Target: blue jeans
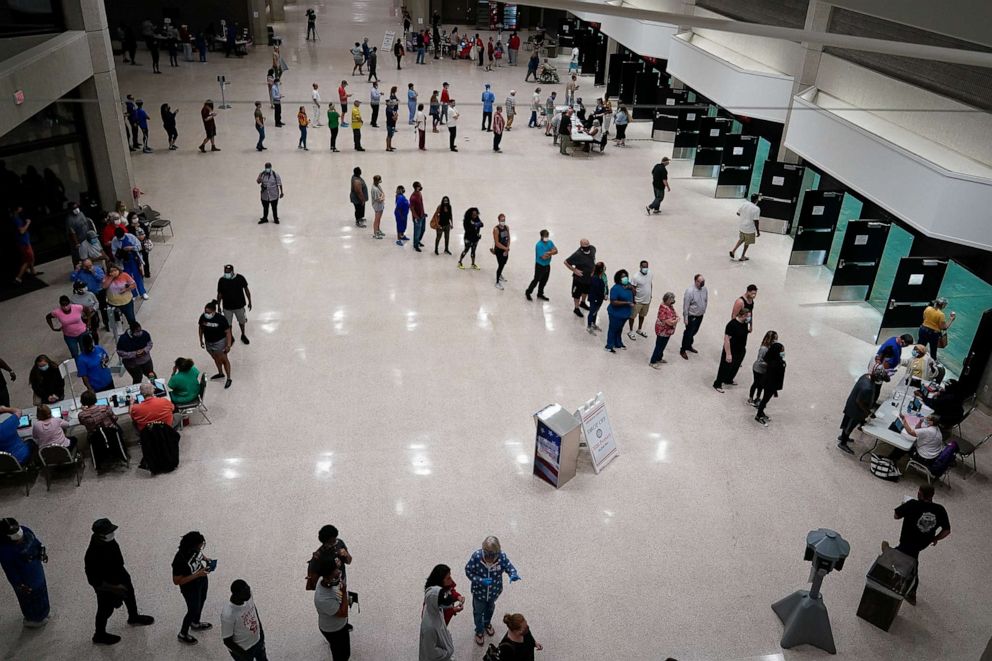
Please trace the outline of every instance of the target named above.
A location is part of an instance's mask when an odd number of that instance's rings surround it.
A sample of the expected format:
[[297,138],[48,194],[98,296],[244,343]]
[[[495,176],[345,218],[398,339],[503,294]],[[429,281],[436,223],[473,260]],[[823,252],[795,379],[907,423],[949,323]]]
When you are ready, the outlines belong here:
[[536,127],[538,124],[538,114],[536,110],[532,110],[530,119],[527,127]]
[[656,363],[662,360],[665,349],[670,339],[670,336],[657,335],[656,342],[654,350],[650,359],[650,364]]
[[665,194],[665,190],[663,186],[661,187],[653,187],[654,194],[654,198],[648,206],[652,209],[656,211],[660,210],[660,205],[664,198]]
[[416,63],[420,64],[424,64],[425,54],[425,48],[423,47],[417,48]]
[[72,337],[63,335],[63,338],[69,350],[71,355],[74,359],[78,357],[80,351],[79,348],[79,338],[82,336]]
[[587,327],[592,327],[596,325],[597,317],[598,313],[601,308],[603,301],[596,302],[590,302],[588,316]]
[[257,150],[263,150],[263,144],[265,137],[265,131],[264,126],[256,126],[259,138],[256,147]]
[[937,352],[939,347],[938,344],[942,333],[933,330],[924,326],[921,326],[918,331],[918,342],[928,347],[929,353],[932,358],[936,361]]
[[135,323],[136,319],[134,313],[134,306],[133,299],[126,304],[127,305],[119,306],[110,305],[109,307],[118,309],[123,314],[129,325]]
[[473,616],[476,635],[482,635],[486,626],[491,626],[491,622],[494,612],[496,599],[487,600],[473,595],[472,601],[473,609]]
[[307,126],[299,126],[300,136],[298,146],[305,148],[307,147]]
[[622,330],[629,317],[609,315],[609,322],[606,349],[613,349],[625,347],[622,340]]
[[415,248],[419,248],[423,237],[425,233],[426,215],[419,218],[414,218],[413,225],[413,240]]

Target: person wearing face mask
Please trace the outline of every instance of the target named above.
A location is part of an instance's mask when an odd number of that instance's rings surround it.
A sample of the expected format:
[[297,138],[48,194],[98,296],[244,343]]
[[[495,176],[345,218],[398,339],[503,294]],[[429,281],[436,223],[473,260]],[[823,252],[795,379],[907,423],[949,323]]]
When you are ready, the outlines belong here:
[[[46,315],[46,323],[53,332],[62,332],[64,341],[74,359],[79,355],[79,344],[81,336],[87,334],[90,317],[93,313],[92,309],[82,305],[72,304],[68,296],[62,295],[59,300],[59,306]],[[58,320],[60,327],[54,326],[54,320]]]
[[588,299],[589,311],[587,317],[587,332],[591,335],[595,335],[596,332],[602,330],[597,324],[598,318],[598,314],[609,292],[608,277],[606,273],[606,267],[604,262],[600,261],[594,265],[588,293]]
[[65,384],[57,365],[45,353],[37,356],[29,375],[29,381],[33,394],[33,402],[35,406],[44,403],[53,403],[64,399]]
[[700,327],[708,304],[708,291],[705,286],[705,279],[703,275],[697,273],[694,277],[693,285],[685,290],[683,301],[683,318],[685,322],[685,329],[681,340],[680,355],[683,359],[688,360],[687,352],[698,353],[693,347],[694,338]]
[[526,300],[532,300],[531,295],[536,286],[538,299],[546,301],[550,300],[545,295],[544,290],[550,275],[551,258],[559,252],[554,243],[549,239],[550,235],[548,229],[541,229],[540,234],[540,239],[535,245],[535,258],[534,277],[525,292]]
[[837,447],[844,452],[853,455],[854,451],[849,446],[850,440],[850,433],[857,427],[863,424],[873,412],[873,406],[875,399],[875,391],[881,384],[890,380],[889,374],[883,366],[874,366],[869,372],[861,376],[854,385],[846,401],[840,426],[841,432],[838,438]]
[[928,353],[926,346],[922,344],[915,344],[911,353],[911,357],[902,361],[900,365],[908,367],[909,386],[918,387],[925,381],[930,381],[935,378],[938,372],[938,366],[936,362]]
[[68,297],[72,305],[79,305],[89,309],[91,312],[87,321],[87,330],[93,337],[95,342],[99,343],[100,318],[96,311],[99,307],[99,302],[96,296],[86,288],[86,284],[77,281],[73,283],[73,292]]
[[90,229],[86,235],[86,240],[77,247],[78,252],[80,257],[80,261],[90,260],[91,262],[98,262],[105,265],[107,261],[107,257],[102,247],[98,234],[95,229]]
[[119,262],[124,271],[131,277],[135,284],[137,293],[141,298],[148,300],[149,296],[145,290],[143,272],[144,264],[140,254],[142,247],[140,242],[135,235],[129,232],[126,227],[118,226],[115,230],[115,237],[111,242],[112,253]]
[[407,226],[410,203],[404,194],[406,189],[401,185],[396,188],[394,215],[397,231],[396,245],[402,247],[409,238],[405,236],[405,230]]
[[[106,276],[105,270],[93,262],[100,261],[106,262],[106,257],[100,248],[101,257],[96,260],[88,258],[82,260],[70,274],[70,279],[74,284],[79,283],[83,284],[86,290],[96,296],[97,304],[93,309],[99,309],[104,329],[109,330],[109,322],[107,310],[107,298],[103,283]],[[99,246],[99,239],[95,237],[89,240],[96,243],[91,243],[90,247]]]
[[764,426],[768,425],[769,418],[765,413],[766,406],[772,397],[776,397],[783,386],[786,366],[784,346],[778,342],[773,342],[768,348],[764,356],[765,372],[763,383],[763,394],[757,405],[755,420]]
[[51,446],[58,446],[68,448],[74,455],[78,439],[72,436],[66,436],[65,432],[69,427],[69,423],[60,417],[53,418],[51,408],[46,404],[42,404],[37,407],[36,418],[32,426],[32,437],[39,450]]
[[[37,454],[37,446],[32,439],[21,439],[17,432],[19,420],[23,413],[20,409],[0,405],[0,445],[0,451],[10,454],[24,467],[33,463]],[[10,414],[3,418],[3,414]]]
[[664,358],[664,351],[670,339],[680,318],[674,308],[675,296],[673,292],[665,292],[662,302],[659,306],[655,327],[656,339],[655,346],[648,364],[655,369],[660,369],[662,364],[667,362]]
[[187,645],[195,645],[198,641],[195,637],[189,634],[189,630],[202,631],[209,630],[213,626],[208,622],[202,622],[201,617],[208,590],[208,576],[211,560],[203,553],[206,543],[204,536],[199,531],[191,531],[182,536],[172,563],[172,576],[173,584],[179,587],[187,607],[177,639]]
[[231,372],[231,367],[228,355],[233,343],[233,337],[230,325],[223,315],[217,313],[218,304],[216,300],[212,300],[205,305],[204,312],[200,317],[198,323],[198,334],[201,348],[205,348],[214,360],[218,372],[209,378],[213,380],[224,379],[226,374],[225,390],[232,385]]
[[223,314],[229,325],[236,316],[239,324],[241,342],[246,345],[251,344],[246,334],[246,325],[247,321],[245,307],[249,312],[252,308],[252,300],[247,281],[242,274],[235,272],[233,265],[229,264],[224,266],[224,275],[218,280],[216,301],[223,307]]
[[493,228],[493,234],[494,246],[492,251],[497,260],[497,266],[495,287],[500,290],[504,289],[502,283],[505,279],[502,274],[508,259],[511,240],[510,232],[506,223],[505,215],[501,213],[498,216],[497,226]]
[[149,232],[149,225],[141,219],[139,215],[133,211],[128,213],[126,230],[136,237],[140,246],[140,253],[144,278],[151,278],[149,256],[149,249],[150,241],[148,240]]
[[264,224],[269,222],[268,217],[270,205],[272,209],[273,222],[279,225],[278,210],[278,201],[284,197],[284,191],[280,175],[274,171],[270,162],[266,162],[263,171],[259,173],[255,182],[261,186],[261,200],[263,215],[258,222],[258,224]]
[[71,253],[74,266],[84,258],[80,253],[80,248],[87,244],[88,238],[87,236],[90,231],[95,231],[95,226],[92,220],[86,217],[76,202],[72,202],[65,220],[65,227],[67,236],[72,247]]
[[572,272],[572,283],[571,292],[574,304],[573,313],[580,318],[584,316],[581,309],[589,310],[586,300],[592,280],[592,274],[596,261],[596,250],[587,239],[582,238],[578,249],[564,261],[564,265]]
[[623,324],[631,317],[631,310],[634,304],[634,292],[627,271],[622,269],[614,274],[614,286],[610,289],[608,311],[609,323],[605,351],[615,353],[617,348],[626,349],[622,337]]
[[409,200],[410,204],[410,209],[413,219],[414,234],[413,241],[413,247],[416,252],[422,252],[423,243],[421,242],[425,232],[427,217],[422,194],[422,186],[418,180],[412,183],[414,191]]
[[464,599],[457,598],[453,589],[449,589],[446,584],[450,579],[450,568],[443,564],[435,566],[426,582],[421,618],[418,661],[452,661],[454,657],[454,644],[447,625],[450,618],[447,614],[449,610],[455,612],[462,610]]
[[102,283],[106,294],[106,299],[108,306],[114,308],[125,317],[129,324],[136,321],[134,313],[134,294],[137,290],[137,286],[133,278],[127,273],[123,272],[120,266],[112,263],[108,268],[107,274],[104,278]]
[[384,209],[385,195],[381,186],[382,176],[377,174],[373,176],[373,184],[370,190],[371,204],[374,213],[372,237],[377,240],[383,239],[385,235],[381,230],[381,220]]
[[127,332],[119,336],[116,349],[126,370],[132,378],[132,384],[141,383],[143,376],[147,376],[151,381],[156,378],[153,362],[150,353],[153,347],[152,339],[149,333],[143,329],[139,323],[130,324]]
[[257,608],[253,599],[250,586],[243,579],[237,579],[230,586],[231,595],[228,603],[224,605],[221,616],[221,636],[224,644],[235,661],[267,661],[264,632]]
[[31,529],[21,525],[13,518],[0,519],[0,564],[14,591],[23,616],[23,625],[28,628],[38,628],[47,624],[50,612],[49,598],[44,566],[48,559],[45,547]]
[[84,558],[85,573],[89,584],[93,587],[97,598],[97,611],[95,621],[95,632],[91,640],[96,644],[111,645],[119,643],[122,637],[106,632],[107,623],[114,610],[123,605],[127,606],[128,624],[134,626],[144,626],[154,623],[154,618],[140,613],[137,606],[134,587],[131,578],[124,565],[124,559],[119,545],[115,538],[115,531],[119,528],[107,518],[96,519],[91,528],[93,533]]
[[435,254],[439,255],[440,244],[443,236],[444,242],[444,253],[450,256],[449,245],[450,231],[453,225],[453,210],[448,196],[443,196],[441,201],[436,209],[430,225],[436,230],[435,247]]
[[753,315],[754,303],[758,290],[757,285],[751,284],[747,286],[745,294],[736,299],[732,309],[732,319],[737,317],[743,309],[746,314],[747,332],[751,333],[753,329]]
[[366,183],[362,176],[362,171],[360,167],[355,167],[350,181],[349,194],[349,198],[354,208],[355,226],[362,228],[366,227],[365,212],[365,205],[369,198],[368,188]]
[[634,303],[629,321],[628,339],[636,340],[634,329],[634,319],[637,318],[638,322],[637,334],[644,338],[649,337],[643,330],[644,321],[649,311],[652,298],[652,275],[649,269],[649,264],[648,260],[641,260],[638,272],[630,279],[634,289]]
[[88,389],[96,393],[114,388],[113,376],[109,366],[110,359],[103,347],[95,344],[91,336],[84,334],[80,339],[80,353],[75,359],[78,375]]
[[744,307],[736,311],[735,317],[726,325],[720,362],[717,376],[713,384],[713,389],[720,393],[724,393],[723,384],[737,385],[734,380],[746,354],[746,343],[748,335],[748,311]]
[[466,210],[463,218],[464,240],[464,248],[460,256],[458,264],[458,268],[464,270],[463,261],[466,255],[470,253],[471,261],[471,268],[474,270],[480,270],[475,261],[478,244],[481,239],[481,230],[484,225],[481,220],[478,208],[472,207]]
[[465,567],[465,572],[470,581],[473,598],[473,616],[475,628],[475,643],[481,647],[485,641],[484,634],[494,637],[495,633],[491,623],[496,601],[502,592],[503,584],[502,576],[504,572],[509,576],[511,583],[518,581],[520,577],[516,569],[502,550],[499,538],[491,535],[484,540],[481,548],[473,553]]
[[321,633],[329,643],[332,661],[348,661],[350,657],[350,628],[348,624],[348,607],[347,588],[342,573],[342,564],[338,558],[325,557],[321,561],[319,570],[320,578],[315,587],[314,603],[318,617],[318,626]]

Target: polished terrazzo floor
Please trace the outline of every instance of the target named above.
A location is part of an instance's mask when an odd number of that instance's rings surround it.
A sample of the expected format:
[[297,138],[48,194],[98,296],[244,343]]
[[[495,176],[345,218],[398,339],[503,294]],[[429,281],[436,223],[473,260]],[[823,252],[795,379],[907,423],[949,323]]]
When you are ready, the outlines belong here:
[[[177,235],[151,254],[155,276],[138,316],[153,336],[160,371],[179,355],[193,356],[202,371],[211,363],[196,341],[196,319],[228,261],[247,277],[256,303],[250,319],[252,345],[233,349],[234,387],[207,390],[212,426],[195,424],[184,432],[180,469],[153,479],[138,471],[85,477],[79,489],[64,481],[25,497],[12,488],[0,491],[0,509],[36,530],[49,548],[48,575],[55,617],[43,631],[24,630],[7,587],[0,605],[0,653],[8,659],[225,659],[217,628],[189,650],[174,639],[185,608],[168,569],[180,535],[198,528],[219,563],[205,611],[216,626],[230,580],[244,577],[253,587],[272,659],[330,658],[302,579],[321,524],[335,523],[354,556],[349,587],[361,594],[362,612],[354,614],[353,659],[416,659],[423,582],[434,563],[448,563],[467,594],[462,566],[486,535],[496,534],[524,580],[507,587],[496,612],[524,612],[548,660],[803,659],[826,656],[813,648],[780,649],[781,627],[769,604],[805,585],[804,538],[811,528],[833,527],[853,546],[847,566],[823,584],[839,654],[844,659],[976,659],[989,637],[987,550],[992,487],[984,474],[937,491],[952,520],[952,537],[923,555],[920,606],[904,608],[888,634],[855,616],[866,572],[882,540],[899,536],[890,511],[919,485],[917,476],[890,485],[833,446],[843,400],[871,354],[879,316],[866,305],[825,303],[830,274],[818,268],[787,267],[790,239],[764,234],[746,264],[728,261],[739,201],[713,199],[713,181],[691,179],[687,162],[672,164],[672,192],[660,217],[646,217],[651,166],[672,147],[647,140],[647,126],[634,125],[628,149],[566,159],[521,116],[497,155],[477,126],[482,83],[492,82],[500,101],[514,87],[523,107],[535,85],[523,83],[523,67],[484,73],[464,62],[437,62],[396,71],[389,56],[380,57],[381,88],[415,82],[424,99],[446,79],[463,106],[458,155],[446,151],[446,135],[428,135],[428,152],[417,153],[412,132],[401,129],[395,154],[384,153],[384,129],[365,129],[366,152],[326,153],[327,130],[314,130],[309,153],[296,150],[295,106],[309,101],[310,84],[317,79],[327,100],[343,77],[366,98],[364,79],[350,74],[349,44],[365,34],[373,44],[398,23],[383,3],[322,4],[319,44],[304,43],[302,6],[286,7],[285,129],[270,128],[264,158],[255,151],[250,102],[265,97],[266,48],[240,61],[216,56],[153,76],[146,67],[120,69],[121,91],[179,108],[180,151],[168,153],[157,119],[152,132],[156,154],[134,156],[135,174],[147,202],[173,220]],[[665,290],[681,294],[697,271],[706,274],[711,304],[689,363],[672,350],[660,372],[647,367],[651,342],[640,338],[618,355],[608,355],[571,312],[568,274],[560,262],[586,236],[611,271],[651,260],[656,306]],[[477,205],[489,232],[498,212],[506,213],[514,239],[504,292],[493,288],[495,261],[481,242],[480,272],[458,271],[453,257],[414,253],[353,227],[347,193],[351,168],[382,175],[388,200],[397,184],[420,180],[429,210],[448,194],[458,214]],[[576,478],[558,492],[532,476],[533,412],[553,401],[572,408],[601,390],[607,401],[621,456],[598,476],[583,455]],[[748,359],[737,387],[720,396],[710,388],[733,299],[752,281],[760,287],[751,354],[764,330],[776,328],[789,354],[785,390],[770,406],[771,426],[762,428],[745,402]],[[81,570],[91,522],[102,515],[113,519],[144,610],[159,618],[152,628],[129,629],[118,612],[110,626],[125,639],[116,648],[95,650],[89,640],[95,603]],[[43,316],[64,288],[57,285],[0,305],[1,355],[22,374],[11,390],[16,403],[29,401],[25,376],[35,353],[66,354],[60,338],[43,327]],[[545,304],[523,298],[539,229],[548,228],[559,247]],[[218,74],[227,75],[234,107],[218,117],[220,154],[198,154],[200,103],[218,96]],[[256,174],[268,158],[286,185],[280,225],[258,226]],[[480,659],[468,611],[450,624],[460,659]],[[57,283],[70,267],[64,263],[46,265],[48,282]],[[382,228],[392,233],[391,203]]]

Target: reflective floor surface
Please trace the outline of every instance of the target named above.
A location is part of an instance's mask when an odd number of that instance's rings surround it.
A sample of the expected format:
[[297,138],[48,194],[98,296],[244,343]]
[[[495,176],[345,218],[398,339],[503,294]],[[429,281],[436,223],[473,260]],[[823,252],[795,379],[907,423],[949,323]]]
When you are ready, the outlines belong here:
[[[36,488],[28,499],[10,487],[0,491],[2,511],[36,530],[49,549],[48,575],[55,615],[45,630],[26,630],[7,587],[0,602],[0,653],[8,659],[224,659],[218,628],[187,649],[174,639],[185,609],[169,569],[180,535],[200,529],[218,562],[205,611],[215,626],[231,580],[244,577],[253,587],[272,659],[330,658],[302,579],[321,524],[335,523],[354,556],[349,588],[361,594],[361,612],[353,614],[353,659],[416,659],[423,582],[435,563],[450,564],[460,588],[469,589],[461,567],[486,535],[496,534],[524,580],[507,587],[495,612],[524,612],[547,660],[810,659],[825,656],[815,648],[780,649],[781,626],[769,605],[806,584],[805,534],[818,526],[838,530],[852,545],[848,565],[823,583],[839,655],[843,659],[976,659],[988,638],[990,581],[986,564],[992,489],[984,473],[937,490],[954,526],[951,538],[923,554],[920,604],[904,607],[888,634],[855,616],[865,576],[882,540],[899,537],[891,509],[917,490],[918,476],[887,484],[835,447],[836,428],[849,387],[868,362],[880,316],[867,305],[825,303],[830,276],[818,268],[787,267],[790,238],[763,234],[746,263],[729,261],[739,201],[713,199],[714,181],[691,179],[689,163],[674,162],[663,215],[647,217],[651,167],[672,146],[647,140],[647,125],[633,125],[628,148],[565,159],[521,114],[496,155],[479,126],[481,84],[491,81],[500,100],[514,87],[523,109],[535,85],[523,83],[523,66],[484,73],[464,62],[434,61],[397,72],[390,56],[378,60],[383,89],[414,81],[424,101],[445,79],[463,105],[457,156],[446,150],[446,135],[430,135],[423,154],[402,119],[395,153],[384,152],[384,129],[365,128],[366,153],[356,154],[343,134],[340,154],[327,153],[327,129],[314,129],[309,153],[296,149],[295,107],[306,102],[315,79],[328,100],[342,78],[365,100],[368,86],[351,71],[349,45],[366,34],[374,44],[399,23],[381,3],[319,5],[321,42],[303,42],[303,6],[289,6],[284,26],[286,128],[270,128],[265,156],[256,153],[251,101],[265,98],[266,48],[238,61],[218,55],[152,76],[147,66],[120,69],[121,92],[179,108],[179,151],[168,152],[158,119],[153,120],[151,155],[134,155],[136,178],[147,202],[173,220],[176,236],[152,252],[154,278],[138,316],[155,340],[153,356],[161,372],[182,354],[209,373],[211,360],[196,344],[196,320],[228,261],[247,277],[254,298],[249,346],[234,346],[232,388],[207,387],[212,426],[196,423],[184,431],[180,469],[154,478],[135,470]],[[647,367],[652,342],[639,337],[614,356],[573,316],[563,260],[586,236],[611,272],[650,260],[654,281],[652,316],[665,290],[681,294],[698,271],[707,277],[711,305],[689,362],[670,349],[662,370]],[[392,191],[419,179],[429,211],[448,194],[458,215],[476,205],[486,225],[477,272],[457,270],[455,257],[419,254],[354,227],[347,192],[354,166],[382,177],[388,205],[382,228],[392,237]],[[604,392],[621,455],[598,476],[582,455],[577,476],[558,492],[532,476],[534,411],[554,401],[571,408]],[[735,387],[720,395],[711,387],[732,302],[752,281],[759,287],[750,357],[767,328],[777,330],[787,350],[785,389],[769,406],[770,427],[759,426],[745,400],[750,358]],[[110,627],[125,638],[116,648],[95,650],[89,641],[95,602],[81,569],[91,521],[103,515],[114,519],[142,609],[158,618],[154,627],[130,629],[119,612]],[[59,284],[0,305],[1,355],[21,373],[11,391],[16,402],[28,403],[27,368],[37,352],[63,359],[66,347],[42,320],[65,287]],[[546,303],[524,300],[539,229],[547,227],[558,246]],[[281,225],[259,225],[257,174],[267,158],[284,179]],[[219,74],[227,75],[233,107],[218,116],[218,153],[199,154],[201,100],[219,97]],[[505,291],[496,290],[488,237],[497,214],[506,213],[513,239]],[[480,658],[468,611],[450,624],[459,660]],[[45,266],[50,283],[62,282],[66,262]],[[591,78],[583,77],[579,96],[594,97]]]

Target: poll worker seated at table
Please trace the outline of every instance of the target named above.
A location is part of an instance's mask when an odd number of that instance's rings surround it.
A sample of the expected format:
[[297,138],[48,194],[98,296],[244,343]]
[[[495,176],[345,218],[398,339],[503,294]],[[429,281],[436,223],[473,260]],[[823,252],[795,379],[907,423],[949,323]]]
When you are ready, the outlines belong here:
[[963,402],[965,398],[963,394],[958,381],[953,379],[945,382],[939,390],[929,395],[918,391],[914,394],[920,397],[923,404],[931,408],[944,424],[951,427],[960,423],[964,417],[964,409]]
[[5,452],[12,455],[23,466],[27,466],[33,463],[37,453],[37,447],[33,440],[20,438],[17,432],[19,420],[22,414],[21,410],[5,406],[0,406],[0,452]]
[[69,423],[60,417],[53,418],[51,408],[46,404],[42,404],[37,407],[36,419],[32,427],[32,437],[39,450],[49,446],[60,446],[75,450],[77,442],[76,438],[72,436],[66,437],[65,432],[69,427]]
[[97,396],[91,391],[87,390],[81,394],[80,399],[82,406],[78,414],[78,420],[86,429],[88,433],[93,433],[98,431],[103,428],[117,428],[117,417],[113,412],[109,405],[97,404]]
[[[912,458],[929,467],[942,451],[950,434],[950,426],[946,425],[939,417],[933,414],[917,422],[914,418],[903,413],[900,417],[903,428],[902,434],[915,439],[915,443],[912,452]],[[895,461],[905,455],[904,451],[894,449],[890,456]]]
[[64,398],[65,384],[64,379],[61,375],[57,364],[52,361],[47,355],[41,354],[36,357],[34,364],[29,374],[29,381],[33,394],[33,404],[36,406],[42,403],[52,403],[60,401]]
[[195,401],[199,395],[199,384],[200,374],[192,359],[180,357],[175,360],[172,375],[168,383],[171,400],[175,405],[182,405],[189,404]]
[[154,397],[154,385],[150,383],[142,383],[140,387],[140,393],[145,400],[139,403],[133,403],[130,408],[130,416],[136,429],[140,433],[147,424],[158,422],[173,425],[173,417],[174,407],[172,402],[166,398]]
[[911,385],[918,387],[925,381],[931,381],[938,375],[938,366],[935,360],[929,355],[925,346],[921,344],[917,344],[913,346],[911,357],[906,359],[901,362],[902,366],[907,367]]
[[78,375],[88,389],[94,392],[109,390],[114,388],[113,376],[109,367],[110,357],[101,346],[95,345],[92,337],[87,334],[80,339],[80,352],[76,359]]

